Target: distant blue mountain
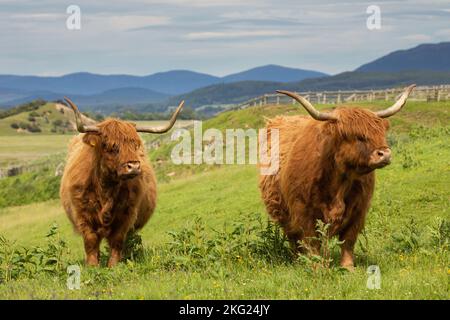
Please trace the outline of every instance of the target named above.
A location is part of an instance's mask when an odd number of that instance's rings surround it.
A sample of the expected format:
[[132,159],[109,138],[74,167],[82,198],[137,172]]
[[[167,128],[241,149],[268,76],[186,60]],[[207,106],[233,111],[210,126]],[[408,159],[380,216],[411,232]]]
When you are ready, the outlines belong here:
[[157,73],[146,76],[120,75],[102,75],[83,72],[56,77],[32,76],[0,75],[0,107],[7,107],[39,98],[50,100],[60,99],[65,95],[78,98],[80,105],[92,107],[108,105],[133,105],[145,102],[150,103],[159,102],[170,96],[183,94],[201,88],[217,84],[230,83],[242,81],[281,81],[285,82],[300,81],[306,78],[314,78],[326,75],[318,72],[271,65],[252,69],[220,78],[212,75],[185,70],[176,70]]
[[[142,88],[120,88],[116,89],[108,90],[98,94],[86,95],[82,95],[66,93],[57,93],[45,91],[27,92],[23,92],[20,94],[16,92],[10,93],[10,96],[15,98],[5,102],[0,100],[0,105],[7,107],[13,106],[37,99],[43,99],[48,101],[61,100],[65,96],[70,97],[80,108],[84,109],[88,108],[97,110],[106,108],[109,110],[121,106],[132,106],[140,104],[146,104],[160,102],[171,96],[162,93]],[[2,97],[3,89],[0,88],[0,97]]]
[[192,90],[218,82],[219,78],[205,74],[189,71],[179,70],[155,74],[147,76],[117,75],[101,75],[89,73],[75,73],[57,77],[22,76],[8,75],[0,75],[0,87],[4,88],[24,90],[29,92],[36,91],[41,91],[62,92],[70,94],[81,94],[86,95],[100,93],[109,90],[127,87],[143,88],[171,95],[184,93]]
[[328,75],[324,73],[315,71],[291,68],[275,65],[267,65],[247,70],[242,72],[229,75],[222,78],[223,82],[228,83],[243,81],[258,81],[281,82],[292,82],[299,81],[310,78],[314,78],[323,77]]
[[443,43],[431,44],[423,44],[411,49],[395,51],[378,59],[363,65],[356,69],[355,71],[368,72],[385,72],[408,71],[418,70],[437,71],[450,71],[450,42],[441,42]]
[[325,74],[313,71],[289,68],[272,65],[256,68],[221,78],[206,74],[184,70],[176,70],[165,72],[161,72],[146,76],[120,75],[102,75],[83,72],[56,77],[32,76],[0,75],[0,88],[5,88],[28,92],[46,91],[50,92],[72,94],[87,95],[98,94],[110,90],[122,88],[142,88],[169,95],[176,95],[192,91],[196,89],[219,83],[227,83],[247,80],[264,81],[281,81],[285,82],[296,81],[300,81],[306,78],[311,78],[325,75]]

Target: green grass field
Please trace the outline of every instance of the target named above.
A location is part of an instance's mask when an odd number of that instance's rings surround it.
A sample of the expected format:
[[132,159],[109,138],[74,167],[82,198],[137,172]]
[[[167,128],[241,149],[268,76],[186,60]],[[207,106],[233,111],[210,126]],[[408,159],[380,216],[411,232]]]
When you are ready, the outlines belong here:
[[[317,268],[317,264],[291,255],[277,228],[268,223],[257,185],[258,175],[256,167],[248,165],[201,166],[197,169],[165,164],[168,168],[155,166],[160,177],[170,170],[177,171],[176,176],[158,184],[159,197],[157,211],[141,233],[142,246],[137,239],[129,245],[136,256],[114,268],[84,268],[82,239],[73,232],[55,194],[42,192],[33,197],[16,197],[15,206],[8,206],[4,198],[15,197],[7,192],[0,192],[0,203],[6,203],[0,210],[0,288],[0,298],[5,299],[297,299],[449,299],[450,257],[449,253],[450,219],[450,148],[449,105],[444,103],[408,103],[403,113],[393,118],[390,138],[394,159],[390,166],[378,171],[376,191],[368,217],[365,232],[360,236],[356,251],[356,270],[351,273],[338,268],[338,248],[331,245],[332,254],[323,267]],[[228,112],[206,122],[203,127],[233,128],[249,126],[260,127],[263,123],[262,116],[299,112],[296,106],[273,106],[264,108]],[[81,290],[67,290],[65,267],[70,264],[81,265]],[[8,178],[0,182],[0,186],[8,189],[44,183],[46,173],[41,177]],[[370,290],[365,286],[368,278],[366,271],[369,265],[379,265],[381,272],[381,290]],[[170,146],[149,152],[152,159],[168,157]],[[45,236],[55,222],[59,231],[49,238]]]

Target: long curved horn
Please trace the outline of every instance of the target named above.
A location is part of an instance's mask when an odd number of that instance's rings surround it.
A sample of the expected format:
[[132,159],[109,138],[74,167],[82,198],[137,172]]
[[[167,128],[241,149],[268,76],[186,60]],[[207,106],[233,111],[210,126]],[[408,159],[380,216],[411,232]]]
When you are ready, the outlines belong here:
[[89,126],[83,124],[82,121],[82,116],[78,108],[69,98],[65,97],[64,96],[64,100],[70,105],[74,112],[76,123],[77,129],[80,133],[93,132],[98,132],[99,128],[98,127],[89,125]]
[[160,134],[164,133],[168,131],[172,128],[176,121],[178,115],[183,107],[184,103],[184,101],[182,101],[179,105],[176,110],[173,114],[169,122],[166,126],[162,127],[156,127],[140,126],[136,126],[136,131],[138,132],[153,133]]
[[303,97],[292,92],[280,90],[275,91],[278,93],[284,94],[291,97],[300,103],[313,118],[320,121],[337,120],[337,117],[329,113],[325,113],[321,112],[314,108],[314,106],[307,100]]
[[393,115],[402,109],[402,108],[406,103],[407,99],[412,91],[416,86],[417,85],[413,84],[406,88],[402,95],[401,96],[395,103],[395,104],[390,107],[386,109],[381,111],[375,112],[376,115],[382,118],[385,118],[389,117]]

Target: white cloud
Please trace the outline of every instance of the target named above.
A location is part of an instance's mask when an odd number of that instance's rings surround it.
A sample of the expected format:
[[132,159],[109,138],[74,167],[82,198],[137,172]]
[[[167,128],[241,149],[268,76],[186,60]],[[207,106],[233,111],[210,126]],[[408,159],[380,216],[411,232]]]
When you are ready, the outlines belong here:
[[261,31],[255,30],[257,31],[237,31],[215,32],[197,32],[189,33],[184,37],[189,40],[208,40],[229,39],[244,38],[265,37],[269,37],[286,35],[287,34],[277,30],[267,30]]
[[423,34],[410,34],[412,35],[407,35],[402,37],[402,39],[415,42],[419,42],[430,41],[432,38],[432,36]]
[[51,13],[24,13],[22,14],[14,14],[10,16],[11,19],[24,20],[46,20],[48,21],[60,19],[67,17],[65,14]]
[[149,16],[127,15],[122,16],[118,16],[102,17],[101,20],[107,23],[116,29],[126,30],[145,27],[152,26],[160,26],[169,25],[171,21],[170,17],[164,16]]
[[435,33],[436,36],[446,38],[448,39],[446,40],[450,39],[450,29],[440,29],[442,30],[437,30]]

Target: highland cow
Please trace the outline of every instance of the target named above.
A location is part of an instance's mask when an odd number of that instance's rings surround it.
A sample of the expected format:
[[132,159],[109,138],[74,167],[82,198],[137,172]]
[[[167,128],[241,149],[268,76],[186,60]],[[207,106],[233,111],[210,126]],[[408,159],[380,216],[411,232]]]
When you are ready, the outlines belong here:
[[280,116],[268,121],[267,125],[268,133],[274,129],[279,129],[279,140],[280,168],[275,175],[260,176],[260,190],[268,213],[282,228],[296,250],[313,254],[320,253],[320,244],[317,238],[316,222],[320,220],[329,225],[328,236],[338,236],[341,241],[341,266],[351,270],[355,267],[353,253],[356,240],[363,227],[375,185],[375,169],[383,168],[391,162],[391,151],[385,137],[390,124],[387,118],[401,110],[415,85],[410,85],[396,103],[386,110],[375,112],[366,109],[350,107],[338,107],[330,112],[319,112],[304,98],[292,92],[278,91],[298,101],[311,116]]
[[107,239],[110,249],[110,254],[108,266],[115,266],[121,259],[124,242],[129,232],[141,229],[147,222],[151,216],[156,206],[156,180],[152,167],[147,159],[145,148],[138,132],[157,133],[164,133],[172,128],[183,105],[183,101],[179,106],[166,126],[161,128],[142,126],[114,119],[108,119],[95,125],[83,125],[81,114],[73,102],[65,98],[74,111],[77,128],[81,134],[74,137],[70,143],[66,164],[61,182],[60,193],[61,201],[68,217],[77,232],[83,237],[86,256],[86,264],[95,266],[99,264],[99,247],[103,238]]

